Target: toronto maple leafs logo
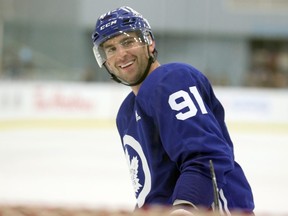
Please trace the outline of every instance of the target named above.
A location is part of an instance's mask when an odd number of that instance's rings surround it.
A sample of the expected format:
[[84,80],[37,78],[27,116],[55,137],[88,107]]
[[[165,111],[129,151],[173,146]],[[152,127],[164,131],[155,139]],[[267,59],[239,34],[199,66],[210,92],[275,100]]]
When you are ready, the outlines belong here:
[[137,156],[132,157],[131,162],[130,159],[129,155],[126,149],[125,153],[129,168],[131,178],[133,187],[135,192],[135,194],[137,194],[142,186],[139,182],[138,173],[139,164],[139,160],[138,160]]
[[140,144],[135,138],[126,134],[126,135],[123,136],[123,146],[125,150],[125,156],[127,160],[135,193],[137,200],[137,204],[139,208],[143,206],[145,202],[146,197],[149,193],[151,189],[151,175],[147,161],[146,157]]

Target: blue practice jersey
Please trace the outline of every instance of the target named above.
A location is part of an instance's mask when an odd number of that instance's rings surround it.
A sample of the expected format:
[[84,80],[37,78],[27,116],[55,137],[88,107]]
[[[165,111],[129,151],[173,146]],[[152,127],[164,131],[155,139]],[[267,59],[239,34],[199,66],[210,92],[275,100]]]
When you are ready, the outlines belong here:
[[209,166],[209,160],[213,160],[219,191],[220,203],[223,210],[240,209],[247,211],[252,211],[254,207],[251,189],[241,168],[234,160],[233,145],[224,121],[224,109],[216,97],[208,80],[203,74],[191,66],[183,63],[173,63],[162,65],[156,69],[145,79],[140,88],[137,97],[131,92],[122,103],[117,116],[117,126],[122,142],[123,147],[129,166],[132,181],[139,208],[148,205],[172,205],[175,200],[186,200],[198,206],[209,207],[213,205],[213,188]]

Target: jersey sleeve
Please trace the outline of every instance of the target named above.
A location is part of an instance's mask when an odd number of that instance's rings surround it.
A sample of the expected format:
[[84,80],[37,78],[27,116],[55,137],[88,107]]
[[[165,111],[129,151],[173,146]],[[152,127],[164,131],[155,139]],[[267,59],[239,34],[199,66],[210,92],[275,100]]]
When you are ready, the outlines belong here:
[[177,181],[174,191],[172,201],[177,199],[189,201],[196,205],[210,206],[213,201],[213,189],[209,167],[209,160],[213,160],[219,188],[225,184],[225,174],[229,172],[233,167],[233,151],[228,134],[223,133],[224,123],[224,110],[214,94],[211,86],[207,78],[194,68],[183,65],[175,65],[177,66],[166,67],[164,72],[156,71],[146,78],[149,84],[143,86],[143,90],[139,96],[139,102],[149,116],[153,118],[156,126],[159,130],[161,140],[164,148],[171,160],[175,162],[181,174]]

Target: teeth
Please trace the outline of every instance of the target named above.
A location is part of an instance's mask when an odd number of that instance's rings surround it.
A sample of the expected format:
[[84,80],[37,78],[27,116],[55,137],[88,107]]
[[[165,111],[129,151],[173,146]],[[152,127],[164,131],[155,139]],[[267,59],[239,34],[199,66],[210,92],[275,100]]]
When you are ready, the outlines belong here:
[[125,64],[120,66],[122,68],[128,67],[129,66],[133,64],[133,61],[132,61],[130,62],[129,62]]

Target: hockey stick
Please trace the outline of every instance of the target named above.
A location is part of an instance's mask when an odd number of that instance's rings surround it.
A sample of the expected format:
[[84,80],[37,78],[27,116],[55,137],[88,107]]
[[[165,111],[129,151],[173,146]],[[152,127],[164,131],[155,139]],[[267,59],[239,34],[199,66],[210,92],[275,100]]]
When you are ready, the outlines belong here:
[[220,209],[219,202],[219,195],[217,183],[216,178],[214,167],[212,160],[209,161],[210,165],[210,171],[212,179],[213,188],[214,202],[215,211],[218,211],[218,213]]

